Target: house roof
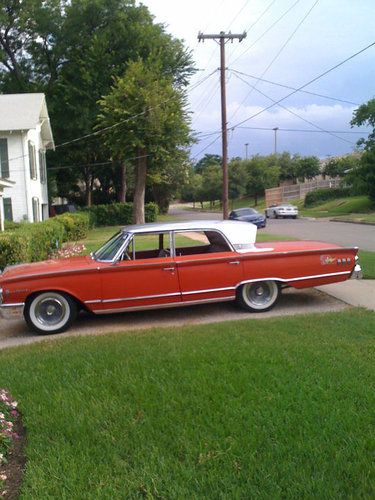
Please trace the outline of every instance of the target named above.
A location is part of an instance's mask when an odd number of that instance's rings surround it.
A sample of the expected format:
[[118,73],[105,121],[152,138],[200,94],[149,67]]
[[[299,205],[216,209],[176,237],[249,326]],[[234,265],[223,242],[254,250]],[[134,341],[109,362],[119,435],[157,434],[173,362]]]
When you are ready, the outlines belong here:
[[45,147],[49,149],[54,149],[54,142],[44,93],[25,93],[21,94],[0,94],[0,131],[5,131],[28,130],[34,128],[41,123],[41,129],[42,139]]

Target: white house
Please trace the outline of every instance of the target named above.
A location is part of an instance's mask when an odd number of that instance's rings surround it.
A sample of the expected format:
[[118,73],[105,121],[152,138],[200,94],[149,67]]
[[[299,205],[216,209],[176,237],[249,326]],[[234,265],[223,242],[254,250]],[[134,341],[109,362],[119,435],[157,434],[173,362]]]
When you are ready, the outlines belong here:
[[45,153],[47,149],[54,149],[54,143],[44,93],[30,93],[28,94],[6,94],[0,95],[0,178],[12,182],[12,188],[6,191],[0,199],[1,207],[6,220],[35,222],[47,219],[49,214],[48,203],[47,177]]

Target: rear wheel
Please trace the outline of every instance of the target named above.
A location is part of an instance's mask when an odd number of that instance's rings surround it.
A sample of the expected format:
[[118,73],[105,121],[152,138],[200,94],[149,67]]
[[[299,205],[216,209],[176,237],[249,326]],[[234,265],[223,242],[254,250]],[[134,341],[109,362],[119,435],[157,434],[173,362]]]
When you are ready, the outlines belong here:
[[63,332],[69,327],[76,317],[78,311],[76,302],[69,296],[63,293],[49,291],[32,296],[26,303],[24,311],[25,320],[31,330],[39,334],[50,334]]
[[276,303],[280,295],[280,288],[277,282],[270,280],[265,281],[261,281],[242,285],[237,292],[237,303],[243,308],[252,312],[263,312],[271,309]]

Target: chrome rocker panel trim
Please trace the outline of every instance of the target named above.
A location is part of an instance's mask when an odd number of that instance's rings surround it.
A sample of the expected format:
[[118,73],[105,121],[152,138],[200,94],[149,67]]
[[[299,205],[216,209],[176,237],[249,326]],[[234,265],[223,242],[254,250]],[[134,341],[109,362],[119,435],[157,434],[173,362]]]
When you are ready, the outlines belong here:
[[23,317],[23,315],[24,303],[14,303],[12,304],[1,304],[0,307],[0,317],[5,320],[19,319]]

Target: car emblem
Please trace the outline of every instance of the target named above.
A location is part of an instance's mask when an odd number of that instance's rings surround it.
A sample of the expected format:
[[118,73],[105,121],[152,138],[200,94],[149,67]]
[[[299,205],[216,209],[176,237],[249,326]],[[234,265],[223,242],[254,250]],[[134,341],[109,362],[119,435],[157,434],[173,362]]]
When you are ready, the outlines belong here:
[[320,261],[322,265],[326,265],[333,264],[336,260],[336,258],[328,255],[323,255],[321,256],[320,257]]

